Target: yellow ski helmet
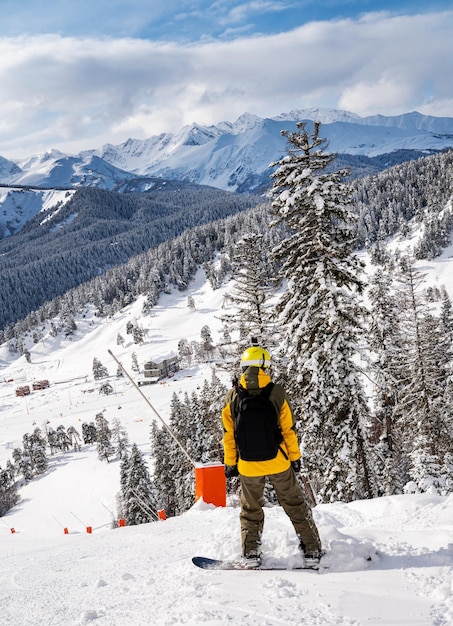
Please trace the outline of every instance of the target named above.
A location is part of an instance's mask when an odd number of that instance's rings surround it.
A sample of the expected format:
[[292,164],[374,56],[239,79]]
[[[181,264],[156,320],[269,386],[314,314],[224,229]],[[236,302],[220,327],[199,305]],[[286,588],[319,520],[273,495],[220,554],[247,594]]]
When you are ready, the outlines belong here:
[[271,358],[269,352],[265,349],[259,346],[251,346],[244,351],[241,357],[241,368],[244,369],[251,366],[259,367],[265,369],[269,367]]

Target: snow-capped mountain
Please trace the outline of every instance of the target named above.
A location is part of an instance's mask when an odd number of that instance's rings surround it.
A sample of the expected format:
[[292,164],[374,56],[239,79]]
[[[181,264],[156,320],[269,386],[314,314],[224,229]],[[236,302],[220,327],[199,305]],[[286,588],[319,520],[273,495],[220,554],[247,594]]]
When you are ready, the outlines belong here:
[[323,124],[321,135],[329,141],[329,150],[335,153],[373,158],[400,150],[407,150],[423,152],[441,150],[453,146],[453,118],[440,118],[422,115],[416,112],[390,117],[380,115],[363,118],[353,113],[329,109],[308,109],[292,111],[270,118],[262,118],[246,112],[234,122],[222,122],[216,125],[204,126],[195,123],[184,127],[178,133],[163,133],[144,140],[130,139],[119,145],[107,144],[100,148],[82,152],[77,156],[69,156],[57,151],[31,157],[14,165],[4,159],[0,163],[0,182],[12,184],[49,186],[93,186],[109,189],[119,189],[125,180],[138,177],[162,177],[188,180],[194,183],[209,185],[232,191],[250,191],[256,189],[257,177],[267,181],[271,162],[281,157],[286,152],[286,140],[281,134],[282,130],[295,130],[297,121],[319,121]]
[[35,185],[49,188],[87,186],[105,189],[115,189],[124,182],[134,177],[132,173],[119,169],[107,161],[93,154],[74,156],[68,156],[58,151],[53,150],[46,153],[34,156],[19,163],[20,171],[9,178],[8,182],[12,182],[17,185],[31,186]]
[[[270,186],[271,163],[286,154],[286,138],[281,134],[282,130],[294,131],[298,121],[306,121],[309,126],[314,121],[322,122],[321,135],[329,141],[329,151],[338,154],[340,166],[342,156],[347,154],[347,165],[355,175],[375,173],[393,164],[445,149],[453,147],[453,118],[439,118],[414,112],[390,117],[380,115],[364,117],[345,111],[314,108],[283,113],[272,118],[262,118],[249,113],[242,114],[234,123],[225,121],[215,125],[203,126],[195,123],[184,127],[177,133],[165,133],[142,140],[130,139],[119,145],[106,144],[102,147],[71,156],[55,150],[14,163],[0,157],[0,186],[14,185],[64,189],[87,186],[124,192],[142,192],[154,187],[157,180],[164,179],[189,182],[241,193],[261,192]],[[19,205],[16,191],[9,190],[0,201],[3,211],[3,232],[7,235],[18,230],[7,225],[21,224],[21,217],[17,215],[13,207]]]
[[203,127],[196,124],[185,127],[175,134],[165,134],[145,140],[128,141],[118,146],[106,145],[93,153],[114,165],[137,174],[183,178],[193,182],[241,192],[255,190],[268,181],[271,161],[279,159],[286,152],[286,140],[281,134],[282,130],[295,130],[298,120],[319,121],[323,124],[321,135],[329,141],[329,150],[336,153],[373,158],[400,150],[408,150],[421,152],[440,150],[453,146],[453,118],[439,118],[413,113],[393,117],[377,116],[362,118],[352,113],[327,109],[309,109],[282,114],[273,118],[260,118],[256,115],[244,114],[234,123],[224,122],[215,126]]
[[0,180],[8,179],[20,173],[21,171],[17,164],[0,156]]

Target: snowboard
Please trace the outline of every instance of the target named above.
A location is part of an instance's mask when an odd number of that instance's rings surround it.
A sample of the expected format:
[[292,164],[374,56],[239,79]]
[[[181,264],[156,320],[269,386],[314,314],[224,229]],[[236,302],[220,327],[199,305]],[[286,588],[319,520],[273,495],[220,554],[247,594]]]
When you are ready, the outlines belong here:
[[222,560],[209,558],[201,556],[196,556],[192,558],[193,564],[201,569],[212,570],[237,570],[248,571],[265,570],[270,571],[279,570],[290,571],[294,570],[317,571],[320,566],[312,567],[294,567],[288,568],[276,566],[267,566],[263,564],[257,567],[252,568],[244,566],[240,560]]

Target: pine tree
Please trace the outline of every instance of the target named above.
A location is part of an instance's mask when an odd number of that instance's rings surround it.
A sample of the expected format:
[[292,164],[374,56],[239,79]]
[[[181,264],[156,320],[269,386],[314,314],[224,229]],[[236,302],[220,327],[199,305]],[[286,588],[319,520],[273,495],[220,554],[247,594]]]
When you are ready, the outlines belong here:
[[89,423],[83,422],[82,425],[82,435],[84,444],[89,444],[97,442],[97,430],[95,425],[93,422]]
[[51,455],[54,455],[59,449],[58,435],[57,435],[56,431],[52,428],[48,428],[47,433],[47,442],[50,448]]
[[93,374],[94,380],[99,380],[108,377],[108,371],[106,367],[102,364],[100,360],[95,357],[93,360]]
[[196,310],[196,307],[195,302],[193,296],[188,296],[187,301],[187,305],[190,310],[192,312]]
[[134,326],[133,331],[133,339],[135,344],[140,344],[140,345],[144,343],[144,329],[138,326]]
[[165,428],[160,428],[154,420],[151,429],[151,453],[153,460],[153,484],[155,489],[157,505],[159,509],[165,509],[167,516],[172,516],[176,515],[177,511],[175,500],[175,483],[174,468],[170,454],[172,443],[168,433]]
[[401,369],[401,357],[405,349],[405,343],[400,324],[400,314],[396,299],[392,289],[392,278],[390,270],[378,269],[370,280],[369,296],[371,307],[370,322],[367,335],[368,345],[373,356],[370,365],[370,373],[375,387],[374,400],[374,413],[372,417],[372,438],[377,443],[376,450],[377,455],[375,468],[378,476],[379,493],[387,495],[402,493],[404,485],[407,480],[407,468],[405,460],[405,444],[397,417],[398,395],[403,373]]
[[73,447],[74,451],[80,451],[81,449],[81,440],[80,435],[74,426],[69,426],[67,430],[68,438],[69,436],[71,444]]
[[[172,514],[178,515],[192,506],[194,502],[194,478],[193,467],[176,442],[165,429],[153,427],[152,436],[152,451],[155,467],[153,479],[159,498],[167,501],[167,505],[163,504]],[[195,423],[192,413],[192,406],[187,392],[184,397],[184,402],[181,402],[175,392],[172,397],[171,401],[169,426],[177,439],[192,457],[197,446],[194,435]]]
[[125,459],[122,465],[121,480],[121,492],[122,512],[128,525],[137,525],[153,521],[153,514],[155,514],[156,506],[152,485],[148,469],[142,453],[135,442],[131,448],[130,454]]
[[236,353],[240,354],[250,343],[250,336],[258,336],[262,345],[270,345],[272,333],[271,313],[272,309],[269,302],[272,292],[271,277],[274,273],[272,265],[268,254],[262,253],[268,244],[263,234],[246,234],[238,241],[233,250],[233,257],[231,261],[233,272],[233,287],[226,299],[234,306],[235,312],[223,314],[220,318],[230,332],[234,330],[237,336]]
[[349,500],[362,497],[372,497],[374,493],[366,431],[368,412],[360,375],[354,360],[361,335],[360,321],[364,314],[358,300],[364,286],[361,278],[362,264],[353,253],[356,229],[356,220],[351,205],[352,189],[342,181],[347,172],[322,173],[335,157],[325,152],[326,141],[319,137],[319,123],[315,123],[310,137],[303,123],[299,123],[297,132],[282,132],[288,138],[288,154],[275,164],[272,211],[274,226],[283,223],[290,229],[290,235],[274,248],[273,255],[281,264],[281,276],[288,281],[287,288],[277,306],[284,333],[282,344],[284,356],[283,376],[296,409],[296,416],[302,421],[303,449],[312,476],[321,489],[321,496],[327,501],[336,499]]
[[[194,503],[194,474],[192,465],[185,456],[176,442],[172,438],[170,457],[172,459],[175,489],[174,497],[176,506],[177,513],[179,514],[189,509]],[[196,420],[200,415],[193,415],[191,402],[187,393],[185,393],[183,402],[178,401],[171,406],[170,427],[177,439],[186,450],[193,459],[196,447],[195,439],[196,425]]]
[[[401,378],[404,382],[400,385],[399,394],[398,417],[402,432],[402,437],[406,444],[406,452],[409,463],[408,471],[411,478],[417,483],[420,490],[425,490],[428,484],[440,486],[441,482],[441,474],[434,475],[434,471],[440,472],[445,454],[452,449],[451,427],[453,418],[453,409],[451,401],[448,397],[450,344],[445,342],[440,323],[425,300],[422,288],[425,278],[424,274],[415,269],[414,259],[410,257],[402,257],[399,275],[399,305],[402,329],[406,340],[405,352],[400,356]],[[425,481],[423,464],[431,480]]]
[[224,399],[227,391],[226,387],[216,375],[213,369],[211,381],[204,381],[198,401],[200,412],[200,419],[195,436],[198,440],[202,442],[202,455],[199,460],[205,462],[223,461],[223,454],[221,448],[221,443],[223,435],[220,418]]
[[445,341],[449,342],[450,348],[450,353],[453,353],[453,306],[449,295],[444,285],[442,285],[441,292],[441,306],[440,319],[441,329],[444,336]]
[[65,427],[63,425],[59,425],[56,430],[56,435],[59,449],[63,452],[67,452],[71,446],[71,440],[69,436],[66,431]]
[[125,429],[118,418],[114,418],[111,433],[112,437],[112,441],[115,447],[119,459],[122,459],[126,453],[128,446],[128,437],[127,433]]
[[96,427],[98,456],[100,460],[108,460],[114,455],[115,451],[112,442],[112,433],[107,420],[101,412],[95,416]]
[[14,472],[12,475],[10,468],[4,469],[0,468],[0,518],[7,512],[15,506],[19,499],[17,491],[17,486],[14,480]]
[[39,428],[35,428],[33,433],[28,440],[29,444],[28,453],[29,451],[31,465],[35,475],[44,474],[48,467],[48,460],[46,452],[46,440],[43,436]]
[[132,371],[136,372],[137,374],[140,370],[140,368],[138,362],[137,354],[134,351],[132,354],[132,365],[131,367]]
[[200,334],[201,338],[200,351],[200,358],[207,361],[211,359],[213,355],[215,348],[213,344],[212,334],[211,330],[208,325],[204,325],[201,329]]
[[121,460],[120,465],[120,490],[116,497],[117,502],[117,506],[119,517],[125,519],[126,509],[124,499],[126,493],[128,472],[129,470],[129,453],[126,451]]

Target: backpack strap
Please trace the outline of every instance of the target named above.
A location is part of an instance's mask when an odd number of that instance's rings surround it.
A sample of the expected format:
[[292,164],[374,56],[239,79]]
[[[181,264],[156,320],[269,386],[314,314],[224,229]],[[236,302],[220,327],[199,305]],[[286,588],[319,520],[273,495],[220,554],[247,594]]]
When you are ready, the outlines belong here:
[[[270,382],[267,386],[262,389],[261,394],[268,399],[270,399],[270,395],[274,386],[274,382]],[[289,458],[284,449],[279,444],[278,448],[285,458],[287,461]],[[278,421],[277,423],[278,427],[280,431],[281,433],[281,430]],[[277,420],[279,420],[279,416],[277,414]],[[281,435],[282,439],[281,439],[283,442],[283,435]]]
[[262,396],[268,399],[270,398],[270,395],[274,386],[274,382],[269,382],[267,386],[263,388],[262,389],[260,393]]

